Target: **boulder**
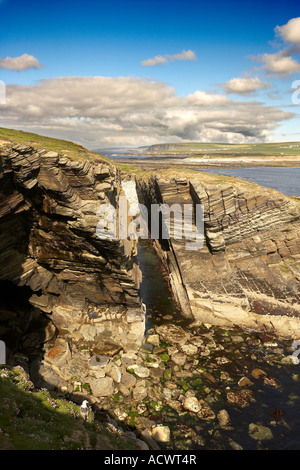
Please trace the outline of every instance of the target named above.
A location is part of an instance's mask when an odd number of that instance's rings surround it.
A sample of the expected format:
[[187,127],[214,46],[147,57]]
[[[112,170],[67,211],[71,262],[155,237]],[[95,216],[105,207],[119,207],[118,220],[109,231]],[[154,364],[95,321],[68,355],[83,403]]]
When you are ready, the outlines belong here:
[[114,392],[114,382],[112,378],[110,377],[105,377],[96,379],[91,378],[87,381],[90,385],[92,393],[95,397],[105,397],[112,396]]

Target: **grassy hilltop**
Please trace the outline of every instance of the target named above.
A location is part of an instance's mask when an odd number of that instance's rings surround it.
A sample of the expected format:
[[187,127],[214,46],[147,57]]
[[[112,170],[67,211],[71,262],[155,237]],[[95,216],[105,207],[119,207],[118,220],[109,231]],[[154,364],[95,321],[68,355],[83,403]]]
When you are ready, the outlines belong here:
[[300,142],[265,143],[249,144],[208,143],[200,143],[192,142],[190,143],[183,143],[169,144],[171,143],[153,145],[148,147],[143,147],[143,153],[154,155],[158,155],[162,153],[166,155],[184,155],[204,157],[228,157],[267,156],[272,156],[276,157],[289,156],[300,156]]
[[108,158],[88,150],[82,146],[73,142],[49,137],[33,133],[10,129],[0,127],[0,146],[13,143],[29,146],[39,149],[43,149],[59,153],[73,160],[87,159],[92,160],[99,157],[107,161],[111,162]]

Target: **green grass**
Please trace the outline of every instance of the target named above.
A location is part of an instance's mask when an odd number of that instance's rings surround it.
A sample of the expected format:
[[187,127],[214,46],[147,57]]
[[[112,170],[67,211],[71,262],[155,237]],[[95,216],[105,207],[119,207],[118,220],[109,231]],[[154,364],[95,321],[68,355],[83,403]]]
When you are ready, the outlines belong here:
[[0,147],[3,140],[3,146],[7,141],[7,145],[14,144],[19,144],[29,146],[38,149],[43,149],[56,152],[75,161],[80,160],[96,161],[103,160],[116,167],[121,171],[123,171],[132,175],[144,173],[143,171],[133,165],[114,162],[107,157],[90,151],[82,146],[70,141],[63,140],[17,130],[9,129],[0,127]]
[[215,157],[266,156],[272,156],[276,157],[285,156],[300,156],[300,142],[263,143],[251,144],[203,143],[196,143],[190,143],[166,144],[154,145],[146,148],[144,152],[150,152],[153,154],[187,154],[199,157],[199,158],[208,157]]
[[100,159],[112,163],[111,160],[104,156],[91,152],[82,146],[72,142],[40,135],[17,130],[8,129],[0,127],[0,140],[7,141],[7,143],[16,143],[33,147],[39,149],[43,149],[57,152],[74,160],[80,160],[84,159],[91,160]]
[[136,444],[125,436],[116,432],[108,425],[93,421],[91,412],[89,421],[84,423],[80,416],[78,405],[45,389],[35,389],[24,370],[19,366],[11,368],[6,366],[0,366],[0,399],[1,403],[0,414],[0,449],[31,450],[75,450],[79,449],[120,450],[136,449]]

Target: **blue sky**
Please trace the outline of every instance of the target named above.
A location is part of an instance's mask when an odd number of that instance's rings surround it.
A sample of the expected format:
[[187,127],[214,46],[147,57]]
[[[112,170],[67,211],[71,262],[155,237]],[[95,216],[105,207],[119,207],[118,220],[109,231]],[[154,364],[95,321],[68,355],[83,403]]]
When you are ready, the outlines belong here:
[[6,103],[0,106],[0,125],[74,140],[90,148],[105,146],[134,146],[161,142],[200,141],[226,141],[231,142],[300,140],[299,105],[292,105],[291,93],[292,81],[300,79],[300,37],[293,37],[295,26],[289,20],[299,18],[299,7],[295,1],[251,2],[151,0],[113,1],[26,1],[0,0],[0,78],[6,85]]

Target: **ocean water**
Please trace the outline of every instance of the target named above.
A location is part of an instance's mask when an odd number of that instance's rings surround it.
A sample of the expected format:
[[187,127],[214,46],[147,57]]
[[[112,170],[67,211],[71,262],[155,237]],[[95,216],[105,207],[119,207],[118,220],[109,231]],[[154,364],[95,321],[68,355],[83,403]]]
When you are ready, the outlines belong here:
[[288,196],[300,196],[300,167],[247,167],[243,168],[228,168],[206,169],[197,169],[197,171],[201,171],[223,175],[234,176],[245,180],[249,180],[258,183],[259,185],[274,189]]

